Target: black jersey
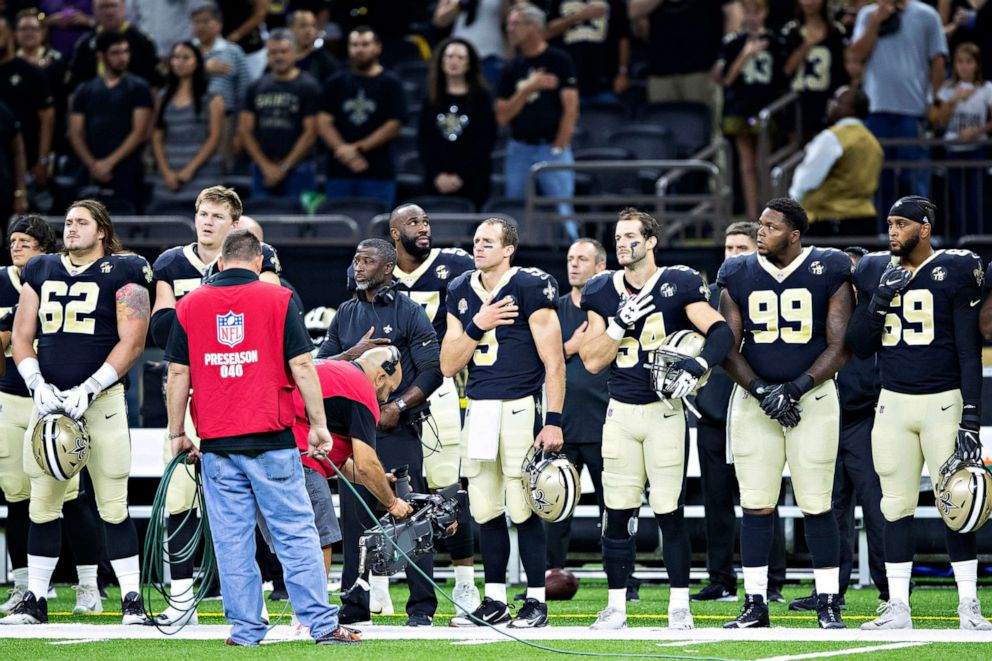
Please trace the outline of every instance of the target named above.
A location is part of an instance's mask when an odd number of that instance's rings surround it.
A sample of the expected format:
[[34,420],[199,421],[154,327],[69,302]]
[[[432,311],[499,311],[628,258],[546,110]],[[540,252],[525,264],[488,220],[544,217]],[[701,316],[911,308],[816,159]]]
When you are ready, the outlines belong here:
[[105,256],[83,267],[74,267],[66,255],[39,255],[30,260],[23,270],[22,281],[30,286],[39,295],[38,358],[42,374],[46,381],[65,391],[82,383],[102,365],[118,341],[116,292],[127,284],[133,283],[147,288],[152,281],[152,269],[145,258],[134,254],[117,254]]
[[[461,274],[474,268],[474,260],[468,253],[458,248],[439,249],[434,247],[424,262],[416,269],[408,274],[396,266],[393,272],[398,291],[408,294],[413,300],[424,307],[440,342],[443,338],[447,327],[446,297],[448,284]],[[350,267],[349,273],[354,274]]]
[[[200,286],[204,278],[214,274],[216,261],[207,264],[202,261],[196,251],[196,243],[175,247],[165,251],[156,259],[153,266],[154,280],[168,283],[172,288],[174,296],[177,302],[185,295]],[[266,243],[262,243],[263,263],[261,272],[273,272],[277,274],[281,273],[281,266],[275,249]]]
[[646,289],[652,292],[654,311],[635,323],[633,328],[627,330],[621,340],[616,358],[610,368],[608,386],[610,397],[627,404],[646,404],[658,401],[659,397],[653,387],[650,370],[645,368],[652,364],[654,351],[660,346],[667,335],[682,330],[695,330],[686,314],[685,308],[692,303],[709,301],[709,289],[698,272],[686,266],[662,267],[647,281],[641,290],[633,289],[625,280],[623,270],[603,272],[586,283],[582,293],[581,306],[584,310],[595,312],[606,320],[615,315],[623,299]]
[[[16,267],[9,266],[0,270],[0,319],[13,312],[18,303],[21,289],[21,280]],[[6,365],[4,376],[0,380],[0,392],[20,396],[30,396],[29,392],[13,361],[11,348],[9,344],[4,356]]]
[[[910,394],[929,394],[959,389],[963,386],[955,335],[954,300],[959,295],[969,296],[974,306],[980,305],[983,276],[980,258],[969,250],[950,249],[937,251],[916,269],[910,282],[900,295],[893,299],[886,317],[879,357],[882,387],[895,392]],[[862,300],[870,299],[876,290],[882,273],[894,259],[888,251],[868,255],[861,259],[855,272],[854,280]]]
[[[472,400],[510,400],[534,395],[540,392],[545,378],[545,369],[538,353],[528,321],[532,314],[544,308],[557,309],[558,287],[554,278],[539,269],[512,267],[492,290],[492,300],[496,301],[511,295],[519,307],[519,314],[512,325],[499,326],[485,333],[470,362],[466,394]],[[473,270],[460,275],[449,285],[446,303],[447,312],[456,316],[465,328],[490,294],[481,283],[481,272]]]
[[[754,55],[744,64],[739,74],[732,83],[724,88],[724,116],[754,117],[764,107],[776,99],[784,86],[781,73],[783,62],[782,42],[779,36],[773,33],[765,33],[759,38],[767,42],[767,47]],[[746,32],[729,34],[724,38],[722,47],[723,75],[728,73],[749,39],[754,38]]]
[[718,283],[738,306],[743,323],[743,338],[741,353],[758,377],[773,383],[789,382],[806,372],[827,346],[826,327],[830,298],[845,283],[851,280],[851,263],[847,254],[835,249],[806,247],[796,259],[782,270],[757,253],[734,257],[726,261],[719,271]]

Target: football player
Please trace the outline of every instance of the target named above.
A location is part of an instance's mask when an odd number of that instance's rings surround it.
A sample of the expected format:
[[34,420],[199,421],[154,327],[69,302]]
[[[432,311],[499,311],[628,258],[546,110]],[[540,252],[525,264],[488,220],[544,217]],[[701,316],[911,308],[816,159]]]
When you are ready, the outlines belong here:
[[[195,202],[196,243],[169,248],[155,260],[153,268],[156,296],[150,324],[152,338],[158,346],[164,349],[175,320],[177,301],[200,285],[203,279],[213,273],[225,237],[245,219],[240,198],[234,189],[214,185],[201,191]],[[194,506],[195,484],[191,464],[174,473],[167,492],[166,504],[169,554],[176,554],[189,545],[195,532],[197,522],[194,516],[187,519],[187,513]],[[184,561],[170,561],[171,589],[170,606],[155,618],[160,625],[197,623],[196,609],[182,607],[193,602],[194,561],[191,557]],[[262,242],[263,258],[261,280],[279,285],[280,266],[277,255],[271,246]],[[172,459],[171,443],[163,438],[163,460],[167,465]],[[187,416],[186,429],[195,436],[192,420]]]
[[[448,284],[461,274],[474,268],[472,257],[459,248],[432,248],[432,233],[429,215],[416,204],[405,204],[396,208],[390,216],[390,235],[394,242],[397,255],[394,275],[398,291],[404,292],[424,307],[439,339],[443,339],[447,326],[446,297]],[[424,425],[422,437],[424,464],[428,487],[437,490],[459,481],[461,418],[459,399],[454,379],[449,377],[429,398],[431,420]],[[444,542],[451,556],[456,582],[452,597],[465,614],[474,611],[481,603],[475,582],[473,531],[468,503],[462,501],[458,531]],[[377,583],[388,579],[372,576],[373,595],[377,592]]]
[[[441,351],[441,370],[450,379],[468,365],[467,396],[469,400],[462,437],[465,456],[461,465],[469,483],[470,510],[481,529],[480,539],[485,577],[485,598],[471,616],[453,618],[453,626],[475,626],[480,621],[495,625],[509,621],[510,628],[546,627],[548,620],[545,596],[546,546],[542,522],[529,508],[521,474],[524,459],[531,445],[555,452],[562,448],[561,414],[566,383],[560,326],[556,312],[558,289],[554,279],[539,269],[510,267],[519,242],[516,227],[507,220],[492,218],[483,221],[475,231],[473,252],[476,269],[462,274],[449,285],[446,302],[447,328]],[[527,575],[526,601],[511,621],[506,599],[506,573],[511,547],[504,514],[517,526],[521,560]],[[542,384],[548,409],[543,419],[540,414]]]
[[773,519],[785,463],[789,464],[797,503],[804,515],[806,539],[813,561],[819,627],[843,629],[839,600],[839,533],[831,505],[833,478],[839,440],[840,410],[834,375],[849,357],[844,338],[854,305],[849,257],[839,250],[803,247],[802,238],[809,226],[804,208],[789,197],[770,200],[759,218],[758,253],[730,258],[719,270],[718,283],[722,290],[720,309],[737,338],[725,366],[736,384],[730,401],[727,428],[744,513],[741,529],[741,551],[746,597],[741,614],[724,628],[768,627],[767,586],[768,561],[773,535]]
[[[44,218],[32,215],[18,218],[9,230],[9,243],[12,265],[0,270],[0,343],[5,353],[5,366],[0,382],[0,485],[7,502],[6,540],[13,567],[14,585],[7,601],[0,606],[0,613],[8,613],[22,600],[28,589],[27,546],[28,542],[30,481],[23,464],[24,438],[29,429],[32,404],[31,396],[15,366],[10,350],[12,325],[21,287],[21,274],[26,263],[35,256],[52,252],[57,248],[57,237]],[[76,499],[79,478],[75,475],[67,485],[64,523],[77,565],[79,585],[74,613],[103,612],[97,582],[97,569],[101,547],[99,527],[92,509]],[[0,619],[0,624],[19,624],[26,619],[21,613],[11,617],[9,622]]]
[[[925,461],[935,492],[940,482],[940,468],[953,454],[963,459],[981,460],[979,433],[982,379],[981,342],[978,322],[983,274],[979,257],[968,250],[934,250],[930,242],[937,209],[927,197],[909,196],[896,201],[887,216],[890,251],[867,255],[859,262],[854,277],[860,300],[847,339],[856,356],[868,357],[877,352],[881,374],[881,389],[872,432],[873,462],[881,483],[886,573],[889,585],[889,601],[882,605],[878,619],[862,624],[863,629],[912,629],[909,589],[914,551],[913,519],[919,496],[919,476]],[[982,616],[977,595],[977,553],[975,532],[962,533],[945,530],[946,544],[958,589],[960,629],[992,631],[992,625]]]
[[[635,561],[635,538],[639,511],[646,482],[651,482],[649,502],[662,533],[663,553],[672,588],[668,609],[669,629],[692,629],[694,624],[689,610],[690,542],[684,523],[684,486],[688,447],[688,426],[682,398],[694,390],[697,381],[711,366],[723,362],[734,339],[723,317],[708,304],[709,290],[699,273],[685,266],[658,268],[654,255],[661,229],[654,217],[630,207],[620,211],[615,229],[617,257],[623,270],[603,272],[588,282],[582,292],[581,307],[588,312],[588,326],[579,351],[586,368],[594,374],[610,366],[608,385],[610,399],[602,433],[603,481],[606,508],[601,542],[609,592],[607,608],[600,612],[592,629],[620,629],[626,626],[626,585]],[[677,362],[679,391],[657,392],[650,371],[654,352],[672,332],[695,329],[708,337],[701,355]]]
[[[64,253],[36,256],[24,268],[13,333],[13,357],[34,401],[30,426],[40,417],[59,411],[86,424],[92,441],[87,469],[92,479],[99,516],[104,522],[108,555],[122,591],[123,624],[144,624],[146,620],[140,592],[139,551],[136,530],[128,512],[127,498],[131,453],[124,388],[120,381],[143,351],[150,317],[148,288],[152,281],[152,269],[144,258],[124,252],[105,205],[92,199],[73,202],[66,214],[63,235]],[[68,485],[42,472],[27,449],[23,466],[31,479],[28,592],[14,611],[40,623],[47,621],[47,588],[61,549],[60,517]]]

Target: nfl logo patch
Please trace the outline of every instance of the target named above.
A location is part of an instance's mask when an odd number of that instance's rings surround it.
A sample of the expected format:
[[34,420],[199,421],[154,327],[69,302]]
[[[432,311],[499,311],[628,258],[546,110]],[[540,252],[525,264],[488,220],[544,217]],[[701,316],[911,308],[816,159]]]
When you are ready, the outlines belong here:
[[217,315],[217,338],[220,343],[233,348],[244,340],[244,314],[236,314],[231,311],[224,315]]

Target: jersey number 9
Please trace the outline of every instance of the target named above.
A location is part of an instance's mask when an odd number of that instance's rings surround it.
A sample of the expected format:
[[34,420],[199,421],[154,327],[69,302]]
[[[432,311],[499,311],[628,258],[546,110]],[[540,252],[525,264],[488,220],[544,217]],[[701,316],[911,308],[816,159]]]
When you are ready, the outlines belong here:
[[[70,288],[64,281],[48,280],[41,286],[39,313],[42,334],[49,334],[59,332],[85,334],[92,335],[95,330],[95,319],[82,316],[96,311],[99,294],[99,285],[94,282],[74,282]],[[64,304],[56,298],[74,297],[74,299]]]
[[[639,338],[627,337],[622,338],[619,344],[616,364],[618,368],[633,368],[639,364],[638,350],[650,352],[659,347],[662,343],[666,335],[663,313],[656,312],[646,316]],[[646,363],[651,361],[650,355],[646,359]]]
[[[891,308],[902,308],[901,317],[893,311],[887,314],[884,322],[885,326],[882,341],[883,346],[895,346],[902,340],[906,345],[915,346],[929,345],[935,338],[933,296],[931,291],[926,289],[913,289],[894,297],[890,305]],[[902,325],[905,324],[919,325],[917,328]]]
[[[764,330],[752,330],[753,342],[760,344],[772,343],[780,339],[788,344],[807,344],[812,336],[813,317],[812,312],[812,296],[809,290],[800,288],[791,288],[783,291],[780,296],[776,296],[775,292],[767,290],[752,292],[748,299],[748,316],[752,323],[766,326]],[[798,326],[785,326],[779,321]]]

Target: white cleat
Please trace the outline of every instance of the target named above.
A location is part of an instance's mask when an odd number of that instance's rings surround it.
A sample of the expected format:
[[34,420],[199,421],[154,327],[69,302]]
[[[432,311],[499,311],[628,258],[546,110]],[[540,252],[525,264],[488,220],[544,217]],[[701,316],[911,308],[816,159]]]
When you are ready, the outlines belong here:
[[270,622],[270,618],[266,603],[265,604],[264,596],[263,594],[262,607],[260,614],[260,620],[265,626],[269,626]]
[[456,605],[457,614],[465,615],[473,613],[481,604],[480,594],[476,585],[472,582],[457,582],[452,594],[452,598]]
[[988,631],[992,630],[992,622],[990,622],[982,615],[980,604],[978,599],[967,599],[959,604],[957,611],[960,619],[960,629],[972,631]]
[[164,612],[155,617],[155,623],[161,626],[179,626],[194,625],[198,624],[198,615],[195,607],[188,610],[180,610],[169,606]]
[[72,587],[77,593],[76,604],[73,610],[73,614],[97,613],[103,613],[103,608],[102,601],[100,597],[99,590],[96,586],[85,586],[77,585]]
[[626,613],[610,606],[598,613],[596,621],[589,628],[593,630],[620,630],[626,628],[627,624]]
[[900,600],[893,599],[888,602],[881,604],[876,611],[879,615],[876,619],[866,622],[861,625],[861,630],[888,630],[913,629],[910,606]]
[[302,624],[298,619],[295,613],[292,616],[290,625],[291,629],[290,636],[291,638],[301,640],[310,638],[310,629]]
[[389,592],[380,588],[376,585],[372,585],[369,598],[369,609],[372,614],[383,615],[393,615],[395,611]]
[[0,604],[0,613],[10,613],[23,599],[27,591],[26,587],[15,586],[14,588],[9,591],[8,598],[3,604]]
[[668,629],[673,630],[689,630],[694,629],[694,622],[689,609],[683,608],[677,608],[669,611],[668,624]]

